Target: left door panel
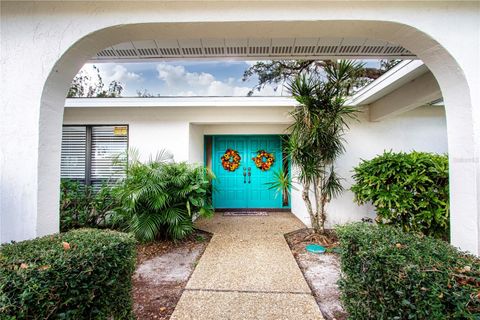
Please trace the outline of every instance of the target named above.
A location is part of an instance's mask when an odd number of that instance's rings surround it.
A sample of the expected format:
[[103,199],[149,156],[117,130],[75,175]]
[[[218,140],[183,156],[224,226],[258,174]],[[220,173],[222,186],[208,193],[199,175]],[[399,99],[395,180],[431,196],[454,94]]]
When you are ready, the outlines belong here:
[[[218,136],[213,141],[214,145],[213,147],[214,153],[213,170],[216,175],[216,178],[214,182],[213,200],[215,208],[244,208],[248,207],[248,197],[244,182],[245,178],[243,174],[245,166],[245,162],[247,155],[247,137],[235,136]],[[227,149],[233,149],[238,152],[241,157],[240,165],[235,171],[231,172],[224,169],[220,160]]]

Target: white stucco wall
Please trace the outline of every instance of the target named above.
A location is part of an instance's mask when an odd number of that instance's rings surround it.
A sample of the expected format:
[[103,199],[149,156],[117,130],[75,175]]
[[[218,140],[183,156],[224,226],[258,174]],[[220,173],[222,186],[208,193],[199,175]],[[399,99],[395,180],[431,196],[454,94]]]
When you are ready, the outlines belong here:
[[189,123],[189,163],[202,164],[203,166],[204,160],[204,141],[203,126],[195,124]]
[[227,124],[205,125],[204,128],[204,134],[207,135],[230,134],[243,134],[247,133],[256,134],[284,134],[289,126],[288,124],[267,124]]
[[147,159],[162,149],[166,149],[173,153],[176,161],[188,161],[194,163],[203,163],[204,144],[203,139],[203,134],[240,134],[244,133],[261,134],[278,134],[283,133],[289,120],[287,116],[289,107],[243,107],[239,108],[225,107],[104,107],[97,108],[92,107],[65,108],[64,119],[64,124],[129,124],[129,147],[137,149],[142,159]]
[[[375,217],[374,208],[369,205],[358,206],[353,200],[353,193],[348,190],[353,182],[352,175],[352,169],[363,159],[367,160],[372,158],[386,150],[401,151],[422,151],[440,153],[447,153],[447,137],[445,111],[443,107],[427,107],[421,107],[398,116],[390,118],[380,122],[367,122],[367,113],[360,114],[359,122],[351,122],[350,130],[346,136],[346,152],[342,155],[337,163],[337,171],[344,180],[343,185],[346,190],[342,195],[332,201],[328,206],[327,227],[331,227],[337,224],[342,224],[350,221],[359,220],[364,217]],[[308,224],[309,218],[301,197],[301,187],[297,186],[298,190],[292,192],[292,210],[304,223]]]
[[[201,113],[192,113],[190,108],[67,108],[64,117],[64,124],[129,124],[129,145],[139,150],[144,159],[162,149],[167,149],[173,153],[177,161],[188,161],[192,163],[203,163],[204,155],[204,135],[227,134],[284,134],[288,126],[287,109],[283,107],[269,109],[268,113],[271,123],[267,123],[268,119],[260,116],[257,120],[265,122],[261,124],[249,123],[253,119],[248,115],[253,111],[248,108],[203,108]],[[359,120],[351,123],[350,130],[346,136],[346,151],[336,164],[340,175],[345,179],[344,186],[347,190],[352,182],[352,168],[358,164],[361,159],[370,159],[385,150],[402,151],[424,151],[440,153],[447,153],[447,135],[444,107],[422,107],[398,116],[379,122],[369,122],[367,112],[360,114]],[[353,202],[353,194],[348,190],[330,203],[328,210],[328,227],[364,217],[374,217],[374,209],[370,205],[359,206]],[[292,212],[308,226],[309,220],[301,195],[301,187],[297,186],[298,190],[292,190]],[[205,117],[217,120],[209,123],[198,122]]]

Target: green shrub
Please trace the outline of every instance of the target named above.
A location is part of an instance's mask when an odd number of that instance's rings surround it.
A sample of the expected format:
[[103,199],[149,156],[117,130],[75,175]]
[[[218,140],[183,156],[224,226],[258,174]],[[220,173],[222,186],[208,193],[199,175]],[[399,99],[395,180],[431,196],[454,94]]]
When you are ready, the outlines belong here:
[[342,276],[339,282],[343,303],[351,319],[463,319],[480,319],[480,261],[475,257],[461,253],[444,241],[417,234],[407,233],[395,227],[360,223],[355,223],[336,228],[341,246],[341,262]]
[[449,231],[449,199],[448,156],[420,152],[404,153],[387,152],[369,161],[362,161],[354,170],[354,176],[355,183],[351,189],[354,193],[357,203],[362,204],[372,201],[378,215],[377,222],[385,224],[391,224],[400,226],[406,231],[415,231],[434,236],[448,239]]
[[131,235],[114,231],[87,229],[80,229],[64,233],[6,245],[0,246],[0,319],[108,319],[112,317],[116,319],[132,319],[131,280],[135,265],[135,241]]
[[62,180],[60,188],[60,230],[63,232],[73,229],[89,227],[94,228],[112,228],[116,227],[112,219],[112,210],[118,206],[118,202],[113,193],[112,187],[104,184],[96,193],[91,186],[86,186],[76,181],[70,180]]
[[157,238],[164,237],[175,239],[180,239],[193,232],[193,221],[196,215],[209,216],[214,213],[208,195],[212,176],[206,168],[185,163],[179,163],[156,161],[151,161],[147,163],[142,163],[138,161],[131,161],[128,166],[126,179],[118,187],[116,191],[121,205],[118,213],[128,225],[128,230],[134,233],[137,238],[142,241],[151,241]]

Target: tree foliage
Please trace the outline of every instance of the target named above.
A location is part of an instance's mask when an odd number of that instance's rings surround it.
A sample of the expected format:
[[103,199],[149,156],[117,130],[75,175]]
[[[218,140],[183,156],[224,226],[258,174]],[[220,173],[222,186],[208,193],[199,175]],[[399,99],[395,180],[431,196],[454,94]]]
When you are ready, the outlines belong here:
[[137,97],[142,98],[149,98],[160,97],[161,95],[159,93],[155,95],[155,94],[150,93],[147,89],[141,89],[136,91]]
[[90,98],[94,97],[99,98],[113,98],[120,97],[123,90],[123,85],[119,81],[113,80],[106,86],[100,74],[99,67],[93,66],[94,71],[96,72],[93,78],[89,75],[83,70],[82,70],[76,75],[72,81],[71,85],[67,94],[67,98],[76,98],[85,97]]
[[[302,197],[309,213],[312,226],[317,233],[324,233],[324,226],[326,218],[326,204],[343,190],[340,179],[335,170],[335,159],[344,152],[344,142],[343,135],[348,126],[348,120],[355,117],[355,109],[344,105],[345,99],[351,91],[355,83],[356,78],[360,76],[363,65],[352,61],[342,60],[323,66],[323,75],[301,74],[289,82],[288,87],[298,104],[290,114],[293,119],[293,123],[289,128],[290,134],[287,139],[287,150],[293,164],[299,171],[298,177],[303,186]],[[314,205],[311,200],[311,191],[313,193]]]
[[[302,74],[311,74],[315,77],[320,77],[325,76],[325,68],[330,68],[336,65],[336,61],[326,60],[273,60],[269,61],[259,61],[244,71],[243,82],[254,76],[258,76],[258,82],[247,95],[252,95],[255,91],[259,91],[267,85],[273,85],[275,91],[290,80]],[[359,73],[352,78],[355,82],[351,84],[352,88],[359,88],[376,79],[397,64],[401,60],[381,60],[380,64],[380,68],[367,68],[363,67],[354,71]]]

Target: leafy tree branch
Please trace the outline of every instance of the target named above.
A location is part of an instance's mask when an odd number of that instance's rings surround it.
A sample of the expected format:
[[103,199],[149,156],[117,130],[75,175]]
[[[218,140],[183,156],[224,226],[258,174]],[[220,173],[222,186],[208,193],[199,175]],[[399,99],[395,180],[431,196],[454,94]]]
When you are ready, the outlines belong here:
[[93,98],[113,98],[120,97],[123,90],[123,85],[121,82],[114,80],[112,81],[106,86],[100,74],[100,70],[94,64],[93,68],[96,73],[93,77],[89,75],[82,69],[73,79],[71,85],[67,94],[67,98],[78,98],[82,97]]

